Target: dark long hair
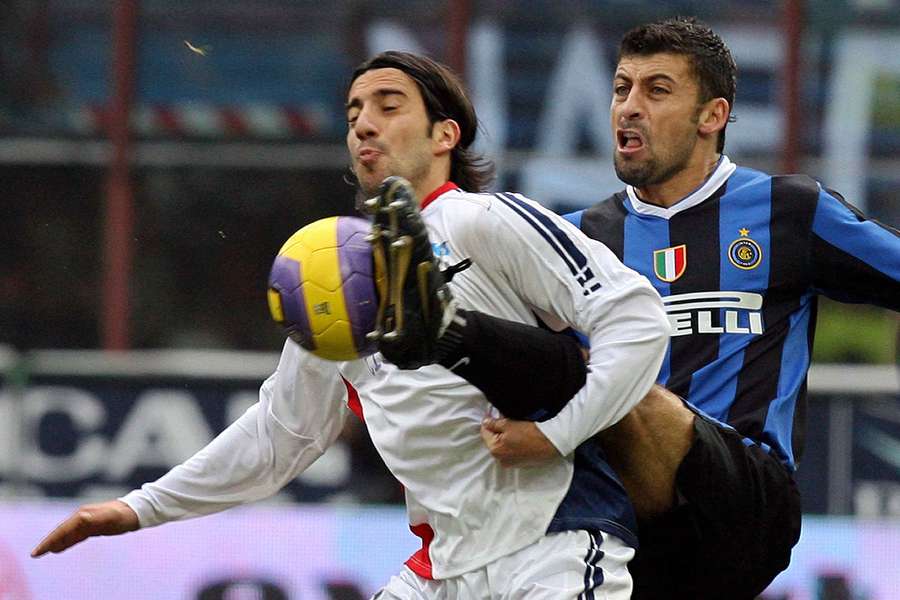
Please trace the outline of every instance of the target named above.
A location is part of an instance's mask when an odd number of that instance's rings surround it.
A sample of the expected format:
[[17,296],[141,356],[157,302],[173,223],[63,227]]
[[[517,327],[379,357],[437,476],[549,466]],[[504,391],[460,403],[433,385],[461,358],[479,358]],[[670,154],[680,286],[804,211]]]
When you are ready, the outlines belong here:
[[[737,68],[729,48],[718,34],[705,24],[692,17],[677,17],[637,27],[625,34],[620,45],[618,60],[626,56],[644,56],[661,53],[669,53],[687,56],[698,81],[702,102],[721,97],[728,101],[729,107],[733,110],[736,91],[736,80]],[[725,127],[719,134],[717,150],[720,154],[724,150],[725,134]],[[734,122],[735,117],[731,114],[727,122]]]
[[460,140],[451,153],[451,168],[450,179],[465,190],[473,192],[485,192],[494,177],[495,169],[493,163],[482,155],[476,153],[471,147],[477,135],[478,123],[476,112],[459,78],[447,67],[425,56],[399,51],[388,51],[379,54],[362,63],[352,74],[348,89],[359,76],[370,70],[385,68],[395,68],[405,73],[415,82],[423,98],[429,120],[432,125],[438,121],[449,119],[456,121],[460,128]]

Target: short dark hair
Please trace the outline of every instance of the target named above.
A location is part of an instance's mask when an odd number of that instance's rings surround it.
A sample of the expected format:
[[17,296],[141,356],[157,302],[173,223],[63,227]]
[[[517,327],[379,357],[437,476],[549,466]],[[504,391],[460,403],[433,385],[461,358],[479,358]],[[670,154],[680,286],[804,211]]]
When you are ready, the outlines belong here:
[[[720,97],[728,101],[729,107],[733,109],[736,90],[736,80],[737,68],[730,50],[721,37],[705,24],[692,17],[676,17],[636,27],[625,34],[619,47],[618,62],[625,56],[640,55],[644,56],[661,53],[673,53],[687,56],[699,83],[701,102]],[[717,150],[720,154],[724,150],[725,129],[723,128],[719,135]],[[734,122],[735,117],[731,114],[727,122]]]
[[474,151],[471,147],[477,135],[478,123],[476,112],[459,78],[447,67],[425,56],[399,51],[387,51],[370,58],[357,67],[350,80],[348,90],[359,76],[370,70],[385,68],[395,68],[405,73],[415,82],[423,98],[426,110],[431,124],[447,119],[455,120],[460,128],[460,141],[451,153],[451,168],[450,179],[465,190],[475,192],[486,191],[494,176],[495,170],[492,162]]

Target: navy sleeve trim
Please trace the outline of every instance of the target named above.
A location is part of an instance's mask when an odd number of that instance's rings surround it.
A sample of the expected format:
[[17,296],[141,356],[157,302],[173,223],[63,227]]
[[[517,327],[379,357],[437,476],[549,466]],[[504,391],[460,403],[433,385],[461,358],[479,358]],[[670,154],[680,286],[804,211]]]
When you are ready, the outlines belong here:
[[571,273],[582,288],[585,296],[601,288],[601,284],[595,280],[596,276],[588,265],[587,257],[579,250],[565,232],[546,215],[527,203],[510,193],[499,193],[494,195],[533,228],[548,244],[567,266]]

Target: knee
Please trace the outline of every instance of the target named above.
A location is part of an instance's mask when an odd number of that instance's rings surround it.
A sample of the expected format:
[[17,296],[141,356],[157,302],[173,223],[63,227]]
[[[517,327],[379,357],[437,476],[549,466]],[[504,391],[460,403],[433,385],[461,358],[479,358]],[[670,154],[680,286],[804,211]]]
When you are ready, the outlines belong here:
[[691,411],[685,407],[683,401],[676,395],[658,384],[654,384],[650,390],[633,410],[634,414],[643,419],[650,419],[667,415],[672,415],[680,413],[690,413]]
[[676,476],[682,461],[689,451],[694,439],[694,414],[678,396],[659,386],[654,386],[641,402],[621,421],[605,432],[601,438],[610,463],[620,476],[638,515],[645,519],[655,518],[667,512],[674,505]]
[[[624,419],[608,430],[602,438],[606,446],[616,451],[623,452],[633,460],[646,461],[650,460],[664,463],[675,469],[689,449],[694,440],[694,421],[695,415],[678,396],[658,385],[655,385],[641,401]],[[642,451],[638,454],[634,454],[637,449]]]

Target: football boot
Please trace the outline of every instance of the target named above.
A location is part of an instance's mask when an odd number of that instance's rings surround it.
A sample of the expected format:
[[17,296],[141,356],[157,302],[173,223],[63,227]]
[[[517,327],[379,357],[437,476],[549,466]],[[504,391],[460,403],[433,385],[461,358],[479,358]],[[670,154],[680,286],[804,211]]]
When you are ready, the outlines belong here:
[[432,245],[418,207],[418,200],[411,184],[402,177],[392,176],[384,180],[377,196],[365,202],[365,208],[374,218],[371,234],[368,239],[372,245],[374,262],[377,280],[381,280],[378,291],[379,300],[375,328],[369,335],[385,358],[402,369],[413,369],[440,361],[443,348],[439,341],[455,312],[455,304],[445,278],[433,253]]

